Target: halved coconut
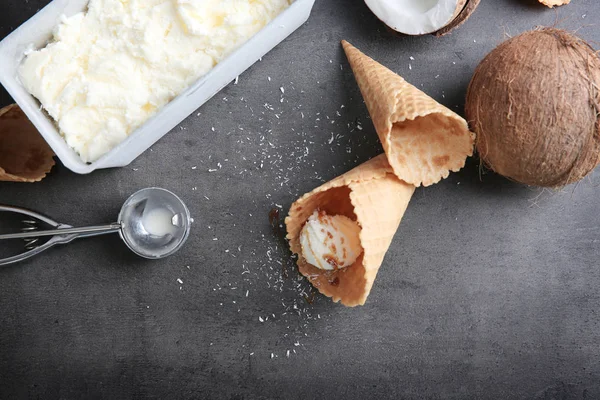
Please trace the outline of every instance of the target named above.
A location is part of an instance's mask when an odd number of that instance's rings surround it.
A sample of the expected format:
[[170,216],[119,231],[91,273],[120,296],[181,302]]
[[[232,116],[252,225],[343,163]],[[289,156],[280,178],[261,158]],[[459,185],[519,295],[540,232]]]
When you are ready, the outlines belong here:
[[18,105],[14,104],[0,109],[0,181],[17,182],[37,182],[43,179],[50,171],[54,164],[54,154],[52,150]]
[[409,35],[420,35],[432,33],[440,36],[448,33],[466,21],[479,4],[480,0],[365,0],[366,4],[376,16],[392,29],[398,32]]

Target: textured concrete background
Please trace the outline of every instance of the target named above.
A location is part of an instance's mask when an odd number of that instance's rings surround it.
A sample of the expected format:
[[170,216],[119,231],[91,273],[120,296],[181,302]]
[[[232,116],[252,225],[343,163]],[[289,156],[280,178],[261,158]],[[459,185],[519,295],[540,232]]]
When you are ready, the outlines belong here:
[[[540,25],[557,25],[577,32],[596,45],[600,40],[600,2],[579,0],[556,11],[538,6],[535,1],[485,0],[469,22],[447,38],[391,36],[359,0],[318,0],[309,22],[176,129],[128,167],[79,177],[58,165],[47,180],[34,185],[0,183],[0,202],[31,207],[74,225],[111,221],[128,195],[145,186],[161,186],[177,192],[188,204],[197,222],[186,248],[165,261],[148,262],[132,256],[116,236],[83,240],[49,252],[30,262],[0,270],[0,398],[17,398],[144,398],[305,399],[309,398],[506,399],[600,399],[599,294],[598,248],[600,239],[597,173],[578,185],[559,191],[544,191],[518,185],[491,174],[479,176],[477,159],[438,185],[417,191],[382,267],[366,307],[347,309],[316,294],[311,305],[312,289],[295,271],[286,246],[269,226],[268,211],[280,204],[283,214],[298,196],[382,151],[338,41],[346,39],[453,109],[462,112],[465,89],[478,61],[506,37]],[[0,34],[3,38],[48,1],[3,0]],[[4,91],[0,96],[1,105],[11,102]]]

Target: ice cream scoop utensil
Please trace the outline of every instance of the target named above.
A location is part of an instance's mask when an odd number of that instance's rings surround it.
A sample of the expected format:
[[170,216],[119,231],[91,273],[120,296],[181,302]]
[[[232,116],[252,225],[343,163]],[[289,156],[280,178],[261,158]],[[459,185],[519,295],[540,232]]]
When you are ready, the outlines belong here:
[[[78,238],[97,236],[112,233],[118,233],[127,246],[135,253],[144,258],[155,259],[163,258],[172,254],[181,248],[189,236],[192,220],[189,210],[179,197],[167,190],[158,188],[147,188],[139,191],[132,195],[124,204],[119,214],[118,221],[112,224],[80,228],[75,228],[69,225],[60,223],[38,213],[22,208],[0,205],[0,212],[11,212],[23,215],[25,228],[19,233],[0,235],[0,240],[25,239],[27,252],[18,255],[0,260],[0,266],[19,262],[34,256],[56,245],[69,243]],[[39,230],[40,222],[52,228],[47,230]],[[50,236],[49,240],[40,245],[41,239]]]

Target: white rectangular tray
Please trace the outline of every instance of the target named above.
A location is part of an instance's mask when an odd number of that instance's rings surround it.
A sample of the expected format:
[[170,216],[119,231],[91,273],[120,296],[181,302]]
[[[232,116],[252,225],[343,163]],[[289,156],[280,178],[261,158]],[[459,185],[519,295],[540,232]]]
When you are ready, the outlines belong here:
[[126,166],[247,69],[304,23],[308,19],[315,0],[297,0],[287,9],[241,47],[216,66],[212,70],[163,108],[119,145],[94,163],[89,164],[82,161],[78,154],[69,147],[59,132],[53,120],[40,109],[40,103],[28,93],[19,81],[17,71],[28,46],[32,45],[38,48],[45,46],[51,38],[53,29],[57,26],[61,15],[71,16],[87,9],[88,0],[54,0],[0,43],[0,82],[19,105],[37,128],[65,166],[76,173],[86,174],[98,169]]

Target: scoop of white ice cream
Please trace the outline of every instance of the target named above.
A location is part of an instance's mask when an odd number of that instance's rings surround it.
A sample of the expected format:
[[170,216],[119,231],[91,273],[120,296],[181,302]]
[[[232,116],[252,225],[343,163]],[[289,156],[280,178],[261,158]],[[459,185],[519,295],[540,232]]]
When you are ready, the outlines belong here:
[[345,216],[339,215],[331,216],[322,211],[315,210],[306,223],[300,234],[300,242],[304,259],[310,264],[320,269],[327,270],[331,270],[343,268],[352,265],[363,252],[359,237],[361,230],[360,226],[356,222]]

